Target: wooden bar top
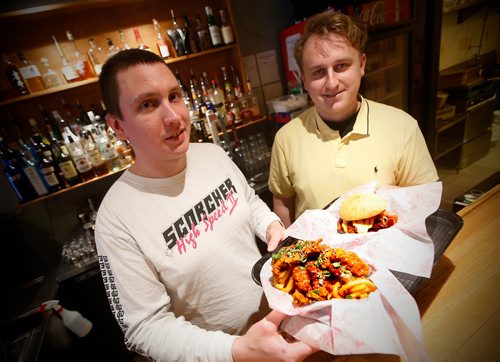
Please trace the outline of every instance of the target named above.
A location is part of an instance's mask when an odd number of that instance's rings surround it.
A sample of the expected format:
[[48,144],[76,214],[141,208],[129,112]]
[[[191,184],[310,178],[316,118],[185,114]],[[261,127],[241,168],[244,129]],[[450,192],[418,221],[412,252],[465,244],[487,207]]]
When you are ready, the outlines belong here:
[[500,185],[497,185],[473,203],[458,212],[464,222],[463,227],[434,268],[430,279],[423,282],[415,297],[421,313],[424,338],[427,351],[432,361],[500,361]]

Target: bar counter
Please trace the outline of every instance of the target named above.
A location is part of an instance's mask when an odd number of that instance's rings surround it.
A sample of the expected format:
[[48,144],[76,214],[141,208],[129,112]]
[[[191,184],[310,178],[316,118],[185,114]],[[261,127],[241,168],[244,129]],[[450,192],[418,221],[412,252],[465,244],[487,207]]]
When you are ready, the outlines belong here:
[[[464,225],[434,268],[431,277],[423,282],[415,294],[415,299],[420,309],[425,346],[431,361],[435,362],[448,361],[500,361],[500,185],[496,185],[477,200],[457,213],[464,220]],[[397,355],[364,355],[338,356],[333,361],[402,361]]]
[[425,281],[415,296],[422,316],[422,324],[426,348],[432,361],[500,361],[500,355],[500,272],[500,185],[497,185],[473,203],[458,212],[464,222],[463,227],[434,268],[430,279]]

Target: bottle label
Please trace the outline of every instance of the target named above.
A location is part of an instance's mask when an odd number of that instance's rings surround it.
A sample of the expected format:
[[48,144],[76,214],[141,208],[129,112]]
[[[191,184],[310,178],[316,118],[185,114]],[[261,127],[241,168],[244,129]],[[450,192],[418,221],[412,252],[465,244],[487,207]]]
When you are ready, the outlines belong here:
[[91,77],[92,75],[91,68],[88,61],[86,60],[77,60],[74,65],[76,69],[77,72],[81,78],[82,79],[87,79]]
[[72,162],[73,161],[68,161],[70,160],[59,163],[59,167],[64,175],[65,179],[70,180],[78,176],[78,173]]
[[8,75],[9,80],[16,90],[22,95],[27,94],[29,93],[20,73],[20,72],[13,70],[9,72],[8,71],[7,77]]
[[101,144],[100,150],[105,159],[108,160],[113,158],[117,156],[116,150],[115,149],[111,143],[108,142],[102,145]]
[[53,157],[52,156],[52,152],[48,149],[43,151],[42,150],[42,154],[44,155],[44,157],[52,161]]
[[213,25],[209,27],[210,36],[212,41],[212,44],[215,46],[219,45],[222,43],[222,39],[220,31],[220,29],[217,25]]
[[38,69],[35,65],[29,65],[31,66],[26,66],[19,69],[19,70],[21,74],[24,79],[28,79],[37,77],[41,77],[41,75]]
[[93,167],[96,167],[102,165],[104,162],[100,153],[96,147],[95,149],[89,150],[87,150],[87,154]]
[[27,167],[23,169],[25,173],[28,178],[33,186],[33,187],[39,196],[45,195],[49,192],[42,180],[36,171],[33,167]]
[[62,68],[62,72],[68,82],[75,81],[80,79],[80,77],[78,73],[74,68],[73,66],[69,65]]
[[60,183],[55,174],[55,170],[54,167],[45,167],[47,168],[43,168],[42,171],[44,177],[49,186],[51,186],[51,187],[59,185]]
[[231,26],[224,26],[221,28],[222,36],[223,40],[226,45],[234,42],[234,37]]
[[94,64],[94,68],[96,75],[100,75],[101,73],[102,68],[102,64]]
[[170,53],[167,45],[163,43],[163,44],[159,42],[158,45],[158,49],[159,47],[160,54],[162,58],[166,58],[170,57]]
[[81,173],[90,171],[92,168],[92,167],[86,155],[83,155],[74,157],[74,155],[73,160],[78,171]]

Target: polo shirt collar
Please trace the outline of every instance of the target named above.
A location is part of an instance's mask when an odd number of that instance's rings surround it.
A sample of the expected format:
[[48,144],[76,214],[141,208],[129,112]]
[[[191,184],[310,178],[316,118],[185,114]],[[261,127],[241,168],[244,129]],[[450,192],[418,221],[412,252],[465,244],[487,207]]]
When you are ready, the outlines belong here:
[[[369,135],[369,127],[369,110],[367,102],[361,95],[358,95],[361,105],[354,125],[352,131],[347,134],[344,138],[351,134]],[[334,135],[338,136],[339,132],[330,128],[323,120],[315,108],[314,111],[314,115],[316,126],[316,131],[321,135]]]

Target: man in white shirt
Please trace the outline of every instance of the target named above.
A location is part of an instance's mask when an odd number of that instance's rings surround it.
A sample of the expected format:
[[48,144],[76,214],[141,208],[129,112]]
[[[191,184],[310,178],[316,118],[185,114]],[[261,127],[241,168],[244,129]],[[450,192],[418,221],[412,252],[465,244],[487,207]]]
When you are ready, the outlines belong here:
[[268,250],[274,250],[283,236],[284,229],[279,219],[255,193],[241,172],[220,147],[212,144],[189,144],[190,120],[177,80],[163,60],[154,53],[137,49],[121,51],[106,62],[100,76],[101,95],[108,112],[106,119],[119,138],[130,142],[136,157],[135,162],[112,186],[101,203],[97,216],[95,233],[101,272],[112,311],[124,333],[127,347],[157,361],[220,361],[301,360],[314,351],[311,347],[301,342],[288,342],[279,334],[278,326],[286,316],[276,311],[270,313],[262,289],[253,282],[250,275],[252,266],[261,257],[254,240],[256,236],[268,242]]

